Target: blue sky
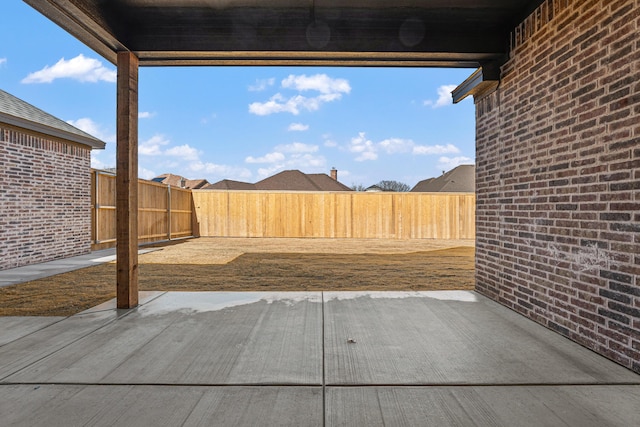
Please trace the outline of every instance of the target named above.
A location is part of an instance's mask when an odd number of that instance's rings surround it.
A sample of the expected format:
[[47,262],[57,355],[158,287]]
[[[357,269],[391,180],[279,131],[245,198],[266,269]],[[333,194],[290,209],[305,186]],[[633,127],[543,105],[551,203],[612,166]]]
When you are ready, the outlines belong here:
[[[475,154],[474,106],[470,97],[457,105],[451,104],[449,91],[468,77],[474,69],[266,67],[141,67],[139,82],[139,174],[148,179],[163,173],[174,173],[190,178],[204,178],[213,183],[222,179],[256,182],[283,170],[298,169],[307,173],[328,173],[333,166],[339,171],[339,180],[349,186],[356,184],[368,186],[383,180],[396,180],[412,186],[421,180],[435,176],[460,164],[473,163]],[[107,142],[107,149],[92,152],[93,167],[113,167],[115,163],[116,67],[19,0],[3,0],[0,9],[0,88]]]

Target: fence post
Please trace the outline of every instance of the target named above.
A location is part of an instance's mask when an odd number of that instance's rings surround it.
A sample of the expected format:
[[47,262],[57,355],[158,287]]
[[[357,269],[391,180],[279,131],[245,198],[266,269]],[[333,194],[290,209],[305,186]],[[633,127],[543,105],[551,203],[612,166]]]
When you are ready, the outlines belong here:
[[98,233],[99,229],[98,222],[99,215],[98,214],[100,203],[98,199],[99,194],[99,171],[95,170],[93,171],[94,181],[94,190],[93,199],[94,203],[93,216],[93,232],[92,234],[94,238],[93,243],[94,245],[98,243],[99,239]]
[[168,196],[167,205],[167,217],[168,225],[167,223],[168,236],[168,240],[172,240],[172,223],[171,212],[172,204],[171,193],[171,186],[167,184],[167,198]]

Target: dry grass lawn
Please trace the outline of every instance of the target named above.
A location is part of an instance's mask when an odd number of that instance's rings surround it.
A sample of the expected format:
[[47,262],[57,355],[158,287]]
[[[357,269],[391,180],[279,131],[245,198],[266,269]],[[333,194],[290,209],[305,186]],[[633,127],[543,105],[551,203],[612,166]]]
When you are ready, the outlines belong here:
[[[470,240],[389,240],[367,239],[273,239],[199,238],[158,246],[156,251],[139,256],[139,290],[171,291],[297,291],[474,289],[474,242]],[[0,316],[67,316],[85,310],[115,297],[115,263],[109,263],[0,289]]]

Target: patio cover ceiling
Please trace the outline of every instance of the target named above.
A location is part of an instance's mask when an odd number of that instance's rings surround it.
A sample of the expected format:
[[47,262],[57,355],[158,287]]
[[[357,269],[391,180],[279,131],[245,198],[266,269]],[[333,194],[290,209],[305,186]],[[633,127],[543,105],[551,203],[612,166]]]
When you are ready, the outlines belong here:
[[131,51],[138,57],[140,66],[209,65],[318,65],[476,67],[486,64],[500,65],[507,53],[510,31],[540,4],[543,0],[24,0],[115,65],[117,51]]

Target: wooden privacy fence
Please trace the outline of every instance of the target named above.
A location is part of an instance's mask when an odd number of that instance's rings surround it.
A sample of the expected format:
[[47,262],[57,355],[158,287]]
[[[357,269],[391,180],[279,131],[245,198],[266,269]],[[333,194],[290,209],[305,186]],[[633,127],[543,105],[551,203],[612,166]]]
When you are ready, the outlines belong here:
[[193,194],[197,234],[204,237],[277,237],[360,238],[433,239],[475,239],[475,193],[419,193],[313,192],[280,192],[193,190]]
[[[193,236],[192,217],[192,203],[191,190],[182,189],[144,180],[138,180],[138,238],[140,243],[146,243]],[[115,247],[116,241],[116,194],[115,175],[107,172],[92,170],[92,250]]]
[[[475,239],[475,193],[416,193],[308,192],[188,190],[139,179],[138,226],[140,244],[192,236],[213,237],[274,237],[440,239]],[[92,250],[116,246],[115,174],[93,170],[92,178]]]

